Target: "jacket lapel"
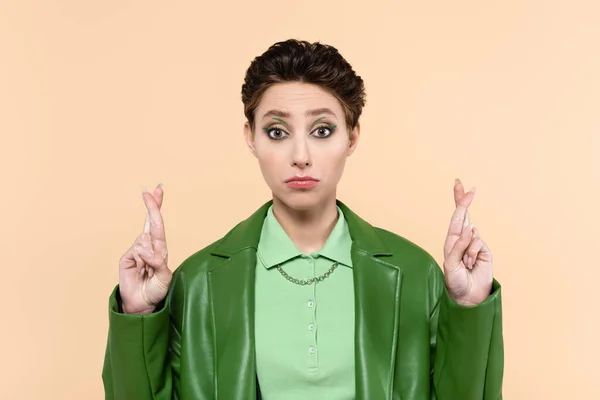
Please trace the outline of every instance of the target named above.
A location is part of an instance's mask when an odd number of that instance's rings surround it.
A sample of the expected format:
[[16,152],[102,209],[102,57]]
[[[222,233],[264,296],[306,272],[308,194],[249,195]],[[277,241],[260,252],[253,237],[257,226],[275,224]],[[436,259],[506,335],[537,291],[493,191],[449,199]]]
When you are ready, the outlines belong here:
[[213,319],[215,360],[213,360],[216,374],[215,381],[216,399],[255,399],[257,394],[257,382],[255,364],[254,315],[256,249],[269,202],[248,218],[233,228],[210,254],[224,259],[222,263],[215,263],[208,273],[209,287],[209,297],[211,302]]
[[[273,201],[269,201],[259,208],[255,213],[232,229],[215,248],[211,254],[224,260],[213,264],[208,273],[209,287],[208,295],[211,303],[214,329],[215,372],[216,398],[232,398],[256,399],[257,391],[254,333],[254,310],[256,251],[266,212]],[[355,352],[356,374],[356,399],[391,399],[398,334],[400,297],[401,269],[386,260],[391,254],[373,227],[350,210],[344,203],[337,201],[345,216],[352,239],[352,253],[355,299]]]
[[394,373],[398,336],[401,284],[401,271],[399,267],[387,261],[392,254],[381,239],[374,227],[363,220],[338,200],[338,204],[344,213],[353,240],[352,249],[352,257],[354,277],[355,305],[355,361],[356,399],[392,399]]

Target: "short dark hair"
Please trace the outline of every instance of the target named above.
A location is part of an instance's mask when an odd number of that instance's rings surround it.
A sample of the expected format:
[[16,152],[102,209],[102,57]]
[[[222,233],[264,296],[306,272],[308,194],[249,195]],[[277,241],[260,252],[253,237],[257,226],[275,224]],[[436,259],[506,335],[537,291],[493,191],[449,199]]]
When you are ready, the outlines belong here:
[[265,91],[274,84],[294,81],[315,84],[328,91],[338,99],[344,110],[346,123],[349,130],[357,125],[364,106],[366,102],[366,97],[363,79],[357,75],[351,66],[341,55],[335,47],[317,42],[312,43],[305,41],[291,39],[275,43],[262,54],[254,59],[247,70],[241,92],[244,106],[244,113],[253,131],[254,129],[254,113]]

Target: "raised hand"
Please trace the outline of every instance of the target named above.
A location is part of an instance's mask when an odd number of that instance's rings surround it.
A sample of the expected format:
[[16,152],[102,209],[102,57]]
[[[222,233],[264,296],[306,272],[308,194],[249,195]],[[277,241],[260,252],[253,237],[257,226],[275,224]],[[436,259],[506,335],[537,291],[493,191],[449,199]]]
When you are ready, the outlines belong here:
[[492,262],[492,255],[490,250],[480,237],[478,231],[471,222],[468,213],[468,208],[472,202],[475,195],[475,188],[465,194],[462,183],[457,179],[454,188],[454,197],[456,208],[451,220],[444,246],[444,261],[443,265],[446,283],[450,296],[459,304],[468,306],[479,304],[490,295],[493,281]]
[[164,193],[160,184],[151,194],[144,189],[142,196],[148,212],[143,232],[121,258],[119,264],[119,288],[123,311],[129,314],[147,314],[153,312],[157,305],[166,297],[172,277],[172,272],[168,266],[168,256],[164,225],[160,209],[162,205]]

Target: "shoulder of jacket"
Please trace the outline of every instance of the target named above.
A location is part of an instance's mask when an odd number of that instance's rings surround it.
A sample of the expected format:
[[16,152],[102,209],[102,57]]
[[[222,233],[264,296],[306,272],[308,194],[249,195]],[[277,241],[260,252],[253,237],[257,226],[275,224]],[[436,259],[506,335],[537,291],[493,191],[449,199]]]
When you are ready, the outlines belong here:
[[380,238],[392,254],[395,261],[400,262],[405,265],[413,265],[421,268],[425,267],[429,268],[433,266],[437,266],[437,262],[431,254],[421,246],[401,235],[380,227],[374,227],[375,230]]
[[215,266],[215,263],[226,260],[226,258],[219,254],[218,250],[220,245],[239,229],[239,227],[247,220],[242,220],[229,229],[223,236],[185,258],[174,271],[174,276],[181,276],[185,275],[186,278],[192,278],[196,276],[204,274],[207,270]]
[[224,236],[190,255],[178,266],[174,272],[175,274],[196,275],[205,272],[212,262],[214,262],[217,257],[212,254],[212,252],[224,238]]

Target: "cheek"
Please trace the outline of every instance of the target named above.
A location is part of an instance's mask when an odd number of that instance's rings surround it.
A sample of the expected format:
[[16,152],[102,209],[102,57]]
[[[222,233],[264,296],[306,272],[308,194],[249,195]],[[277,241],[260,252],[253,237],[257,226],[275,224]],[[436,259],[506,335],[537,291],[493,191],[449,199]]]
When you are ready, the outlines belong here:
[[329,174],[335,175],[339,175],[342,171],[345,165],[347,157],[347,151],[344,149],[339,147],[325,152],[321,156],[321,164]]
[[281,170],[282,161],[281,156],[278,152],[272,151],[260,151],[262,152],[257,152],[257,156],[259,164],[264,173],[270,175],[274,175],[277,171]]
[[331,159],[331,168],[335,171],[333,171],[336,175],[337,176],[341,175],[342,172],[344,168],[346,160],[346,154],[344,153],[340,154],[336,157]]

